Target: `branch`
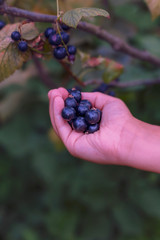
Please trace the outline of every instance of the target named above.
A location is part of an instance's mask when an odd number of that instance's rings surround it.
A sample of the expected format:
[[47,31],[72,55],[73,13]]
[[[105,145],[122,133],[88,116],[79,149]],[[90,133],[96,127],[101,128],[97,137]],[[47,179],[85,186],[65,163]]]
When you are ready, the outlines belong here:
[[[115,81],[108,83],[108,86],[111,87],[121,88],[125,89],[126,88],[131,88],[141,86],[149,86],[153,85],[160,84],[160,78],[156,78],[158,79],[152,79],[138,80],[123,82],[117,82]],[[105,83],[100,79],[94,79],[92,80],[88,80],[85,82],[85,86],[91,85],[96,84],[94,85],[99,85],[103,83]]]
[[[104,30],[99,27],[89,23],[84,22],[80,22],[78,25],[78,29],[79,29],[92,34],[105,41],[109,43],[115,51],[120,51],[140,60],[146,61],[156,66],[160,67],[160,59],[152,55],[148,52],[146,51],[142,51],[129,45],[125,42],[117,37],[116,37]],[[16,17],[19,17],[23,18],[28,19],[34,22],[48,22],[55,23],[57,17],[53,15],[42,14],[29,11],[13,7],[9,7],[5,5],[1,5],[3,6],[0,6],[0,14],[5,14]]]

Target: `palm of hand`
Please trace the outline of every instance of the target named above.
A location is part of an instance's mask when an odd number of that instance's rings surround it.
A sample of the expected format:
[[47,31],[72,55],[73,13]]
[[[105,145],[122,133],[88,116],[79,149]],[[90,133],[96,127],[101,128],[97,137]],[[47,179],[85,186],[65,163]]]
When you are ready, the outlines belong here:
[[102,118],[100,126],[100,130],[92,134],[88,134],[78,133],[72,130],[68,123],[63,120],[61,116],[61,112],[64,106],[64,100],[68,95],[67,90],[61,88],[57,90],[53,90],[49,93],[50,105],[50,114],[51,120],[53,127],[57,134],[62,140],[70,153],[75,156],[80,158],[99,163],[103,163],[118,164],[119,162],[119,150],[118,152],[121,136],[126,125],[126,122],[130,119],[131,115],[128,109],[122,101],[118,99],[99,93],[83,93],[81,98],[91,100],[92,105],[102,110]]

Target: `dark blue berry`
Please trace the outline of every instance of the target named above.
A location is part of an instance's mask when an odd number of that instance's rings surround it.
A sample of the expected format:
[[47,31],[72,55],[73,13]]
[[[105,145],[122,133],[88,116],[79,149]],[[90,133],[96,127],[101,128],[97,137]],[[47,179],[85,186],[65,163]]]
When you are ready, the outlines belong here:
[[46,38],[49,38],[50,35],[52,34],[52,35],[56,34],[56,31],[52,28],[50,27],[46,29],[44,33]]
[[80,105],[84,105],[88,107],[89,110],[92,106],[92,105],[89,101],[84,99],[85,100],[81,100],[79,104]]
[[78,106],[77,110],[77,114],[80,116],[85,116],[86,112],[88,112],[90,108],[86,105],[84,104],[82,104]]
[[65,102],[65,106],[68,107],[76,108],[78,104],[76,100],[74,99],[76,98],[72,98],[70,97],[66,99]]
[[23,52],[27,51],[28,47],[28,45],[26,41],[20,41],[18,44],[18,46],[19,50]]
[[78,90],[72,90],[70,94],[71,95],[75,98],[78,103],[81,101],[81,92]]
[[77,117],[77,118],[73,120],[73,124],[72,125],[74,130],[78,132],[85,132],[87,129],[87,124],[84,118],[85,117]]
[[67,44],[69,42],[70,38],[69,34],[65,32],[61,32],[61,36],[64,43]]
[[99,130],[99,124],[97,123],[98,124],[90,125],[88,127],[87,132],[89,133],[93,133]]
[[72,91],[72,89],[67,89],[68,93],[70,94]]
[[109,85],[105,83],[101,83],[103,84],[99,84],[101,85],[99,86],[95,89],[91,92],[99,92],[104,93],[108,90],[109,86]]
[[109,91],[107,94],[110,96],[115,97],[116,95],[114,91]]
[[68,51],[70,55],[75,55],[77,50],[75,46],[69,45],[68,47]]
[[96,110],[92,109],[88,111],[85,115],[85,120],[90,124],[95,124],[99,122],[100,120],[100,112]]
[[0,30],[6,25],[4,21],[0,20]]
[[54,49],[53,53],[55,58],[59,60],[61,60],[65,58],[67,54],[66,49],[63,47],[58,47]]
[[68,120],[66,121],[71,121],[72,119],[76,118],[76,112],[74,108],[65,107],[64,109],[63,107],[62,114],[63,119]]
[[20,32],[16,31],[12,32],[11,36],[12,40],[17,41],[19,41],[21,39],[21,35]]
[[100,118],[99,123],[101,121],[102,115],[102,111],[98,109],[95,110],[98,111],[100,115]]
[[70,63],[74,63],[75,59],[75,55],[70,55],[68,56],[68,60]]
[[59,34],[51,34],[49,37],[49,43],[52,45],[57,46],[61,44],[61,38]]
[[61,27],[64,31],[68,31],[70,28],[70,27],[63,23],[62,22]]

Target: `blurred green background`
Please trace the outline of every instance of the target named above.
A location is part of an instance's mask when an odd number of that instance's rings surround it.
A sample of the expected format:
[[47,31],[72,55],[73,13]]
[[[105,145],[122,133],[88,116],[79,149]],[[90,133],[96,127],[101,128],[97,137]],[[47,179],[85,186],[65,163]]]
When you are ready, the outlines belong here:
[[[10,78],[0,84],[0,239],[5,240],[113,240],[160,240],[160,179],[159,175],[125,167],[117,166],[104,166],[98,165],[73,158],[65,149],[63,145],[52,130],[48,110],[48,102],[47,93],[49,89],[41,80],[36,71],[33,62],[26,63],[22,70],[18,71]],[[77,4],[107,8],[111,15],[110,22],[98,17],[94,23],[100,25],[112,33],[127,41],[134,46],[141,49],[146,49],[156,56],[160,57],[159,39],[160,35],[160,19],[152,22],[150,14],[144,1],[123,0],[119,1],[91,1],[78,1]],[[79,49],[94,56],[102,55],[124,64],[125,70],[119,80],[124,81],[131,81],[139,79],[145,79],[158,77],[160,72],[158,68],[131,58],[126,55],[114,52],[109,45],[88,34],[77,31],[71,31],[72,41]],[[130,89],[116,89],[116,95],[124,100],[135,117],[152,124],[160,125],[160,112],[159,108],[160,96],[160,86],[137,87]],[[46,60],[41,62],[57,86],[71,87],[77,84],[71,80],[56,60]],[[11,5],[50,13],[54,12],[55,3],[50,0],[36,2],[32,0],[28,1],[9,1]],[[84,91],[92,90],[93,86],[82,90]],[[50,24],[41,24],[42,29]],[[69,7],[75,2],[70,0]],[[76,63],[72,70],[76,72]],[[96,73],[90,73],[91,78]]]

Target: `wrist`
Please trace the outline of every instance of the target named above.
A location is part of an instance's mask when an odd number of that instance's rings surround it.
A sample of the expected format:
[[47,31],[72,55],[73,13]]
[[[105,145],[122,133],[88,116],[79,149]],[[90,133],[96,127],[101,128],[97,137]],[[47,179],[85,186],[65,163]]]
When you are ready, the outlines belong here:
[[160,127],[145,123],[133,117],[127,123],[122,133],[121,142],[121,147],[122,149],[120,157],[122,164],[128,166],[140,169],[151,171],[160,172],[160,150],[159,146],[160,138]]

